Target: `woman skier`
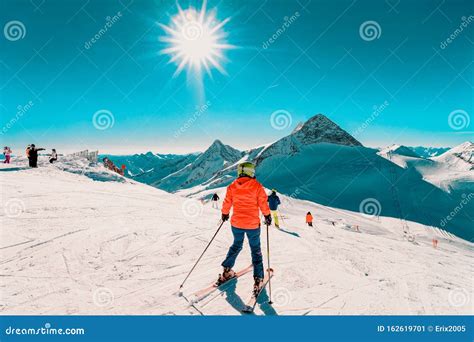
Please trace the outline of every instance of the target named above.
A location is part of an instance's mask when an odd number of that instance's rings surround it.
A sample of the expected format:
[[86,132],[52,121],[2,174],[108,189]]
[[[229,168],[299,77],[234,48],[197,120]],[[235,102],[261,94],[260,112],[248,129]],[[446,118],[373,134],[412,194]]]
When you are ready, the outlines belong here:
[[55,149],[52,149],[52,152],[50,157],[49,162],[52,163],[56,161],[57,161],[57,153]]
[[10,160],[12,151],[11,151],[10,147],[6,146],[5,145],[3,153],[5,157],[4,163],[9,164],[10,164]]
[[263,187],[255,178],[255,165],[250,162],[245,162],[238,165],[237,174],[238,178],[228,186],[222,209],[222,220],[226,222],[229,218],[231,207],[233,210],[231,224],[234,241],[227,254],[226,258],[222,263],[223,268],[223,273],[219,275],[218,283],[222,283],[235,276],[235,272],[232,269],[238,255],[242,249],[245,235],[247,235],[251,251],[254,280],[254,292],[259,291],[263,283],[264,273],[263,261],[260,243],[260,224],[259,211],[261,211],[265,218],[265,224],[270,226],[271,220],[270,209],[267,202],[267,196]]

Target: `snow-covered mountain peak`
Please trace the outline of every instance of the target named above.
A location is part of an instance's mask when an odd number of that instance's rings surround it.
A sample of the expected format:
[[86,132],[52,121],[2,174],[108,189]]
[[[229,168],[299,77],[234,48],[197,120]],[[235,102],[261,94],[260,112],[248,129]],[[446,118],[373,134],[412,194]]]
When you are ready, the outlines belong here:
[[215,140],[206,151],[201,154],[193,161],[179,170],[167,176],[154,184],[158,187],[167,191],[175,191],[179,189],[187,188],[208,182],[211,179],[222,170],[234,164],[243,157],[243,152],[224,144],[219,140]]
[[225,161],[230,162],[234,162],[242,157],[242,152],[228,145],[223,144],[219,139],[216,139],[204,153],[199,157],[197,161],[202,160],[221,158]]
[[450,154],[456,153],[469,154],[470,152],[471,156],[474,151],[474,143],[470,141],[466,141],[466,142],[454,147],[446,152],[447,153],[452,153]]
[[209,146],[208,150],[219,151],[226,148],[226,146],[221,140],[217,139]]
[[324,142],[350,146],[362,146],[362,144],[339,126],[324,115],[322,114],[317,114],[305,122],[300,129],[292,134],[300,142],[305,145]]
[[264,159],[276,155],[293,155],[302,150],[304,146],[321,143],[325,143],[349,146],[362,146],[362,144],[323,114],[317,114],[305,122],[300,129],[281,139],[271,145],[262,152],[257,158],[257,162],[260,162]]
[[457,166],[457,168],[472,170],[474,167],[474,143],[467,141],[452,148],[438,157],[432,158],[438,161],[446,163],[452,167]]

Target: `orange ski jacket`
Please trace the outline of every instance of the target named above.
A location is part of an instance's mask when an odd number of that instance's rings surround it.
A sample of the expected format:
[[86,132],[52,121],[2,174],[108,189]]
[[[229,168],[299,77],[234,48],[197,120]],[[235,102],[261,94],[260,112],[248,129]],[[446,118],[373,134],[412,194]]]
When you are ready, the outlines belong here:
[[255,178],[245,177],[240,177],[228,186],[222,209],[222,214],[229,214],[232,207],[233,209],[233,213],[231,219],[231,225],[234,227],[244,229],[258,229],[260,225],[259,209],[264,215],[269,215],[270,211],[267,200],[267,195],[263,187]]

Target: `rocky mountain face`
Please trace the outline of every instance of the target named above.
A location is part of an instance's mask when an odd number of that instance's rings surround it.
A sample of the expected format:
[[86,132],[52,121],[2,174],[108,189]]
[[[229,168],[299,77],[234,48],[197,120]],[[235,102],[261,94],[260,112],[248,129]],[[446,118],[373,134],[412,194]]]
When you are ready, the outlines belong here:
[[267,148],[258,156],[257,161],[260,162],[267,157],[275,155],[290,155],[299,152],[302,148],[304,146],[321,143],[328,143],[349,146],[362,146],[362,144],[348,133],[332,121],[322,114],[317,114],[311,118],[298,128],[294,130],[291,134],[279,140]]
[[148,151],[147,153],[121,156],[111,155],[105,155],[109,158],[118,166],[122,165],[122,164],[126,166],[126,176],[133,179],[146,184],[151,184],[181,169],[188,164],[193,162],[200,154],[189,154],[185,155],[169,154],[156,154]]
[[188,164],[181,169],[167,176],[153,184],[155,186],[161,189],[172,192],[180,189],[193,187],[207,182],[211,179],[215,177],[216,174],[239,161],[244,156],[242,152],[229,146],[224,144],[219,140],[215,140],[211,146],[204,152],[197,157],[193,162]]

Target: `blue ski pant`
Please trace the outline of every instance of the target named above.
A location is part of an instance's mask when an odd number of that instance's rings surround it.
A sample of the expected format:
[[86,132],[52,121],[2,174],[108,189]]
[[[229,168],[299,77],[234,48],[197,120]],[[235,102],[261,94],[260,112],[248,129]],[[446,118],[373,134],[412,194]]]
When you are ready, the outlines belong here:
[[253,273],[255,277],[263,278],[264,276],[263,260],[262,255],[260,241],[260,235],[261,229],[243,229],[232,227],[232,231],[234,239],[232,246],[230,247],[226,257],[222,264],[223,267],[228,267],[232,268],[234,265],[237,257],[242,249],[245,235],[247,235],[251,251],[252,260],[253,268]]

